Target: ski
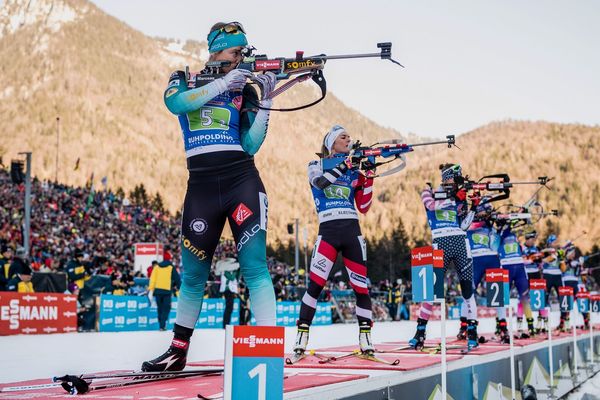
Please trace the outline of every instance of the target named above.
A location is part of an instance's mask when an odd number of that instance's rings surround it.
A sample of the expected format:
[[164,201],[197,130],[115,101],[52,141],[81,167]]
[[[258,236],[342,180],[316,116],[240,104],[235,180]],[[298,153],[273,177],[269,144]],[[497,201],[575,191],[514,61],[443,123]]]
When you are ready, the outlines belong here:
[[301,353],[295,353],[290,356],[291,357],[286,357],[285,361],[286,365],[293,365],[309,356],[309,355],[312,356],[316,357],[321,360],[325,360],[329,359],[329,357],[322,355],[318,353],[313,350],[309,350]]
[[[112,374],[86,375],[67,375],[53,378],[53,382],[59,382],[66,391],[71,394],[82,394],[94,390],[122,387],[136,384],[166,380],[181,378],[220,374],[223,372],[223,368],[208,368],[204,369],[200,369],[184,371],[144,372],[118,373]],[[108,380],[110,382],[99,382],[95,383],[94,380]]]
[[333,362],[346,358],[355,357],[367,360],[386,364],[391,365],[398,365],[400,361],[397,359],[393,361],[389,361],[382,359],[378,357],[373,354],[365,353],[360,352],[359,350],[354,350],[356,351],[338,356],[331,356],[318,361],[322,364]]
[[383,354],[390,353],[394,353],[405,350],[409,350],[413,348],[412,346],[408,345],[404,346],[403,346],[395,348],[388,350],[380,350],[376,349],[375,352],[376,353]]
[[201,394],[199,394],[196,396],[200,399],[205,400],[219,400],[224,398],[224,396],[222,392],[214,395],[209,395],[205,396]]
[[393,366],[398,365],[400,361],[399,359],[395,359],[394,361],[390,361],[383,359],[380,358],[372,354],[368,353],[359,353],[354,355],[358,358],[359,358],[371,361]]
[[0,389],[0,393],[9,392],[25,391],[32,390],[39,390],[52,389],[61,387],[61,385],[57,383],[49,383],[45,384],[31,385],[19,386],[5,387]]
[[350,357],[354,356],[359,353],[361,353],[357,350],[355,350],[355,351],[338,356],[333,356],[323,357],[323,358],[319,360],[319,364],[323,364],[331,362]]

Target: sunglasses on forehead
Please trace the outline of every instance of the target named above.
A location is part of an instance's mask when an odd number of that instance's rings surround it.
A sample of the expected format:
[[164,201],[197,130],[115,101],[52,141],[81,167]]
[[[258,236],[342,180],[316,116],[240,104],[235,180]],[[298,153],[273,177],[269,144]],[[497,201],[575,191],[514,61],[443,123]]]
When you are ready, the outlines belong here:
[[214,35],[208,44],[208,48],[210,48],[220,33],[224,32],[225,33],[234,33],[241,32],[244,34],[246,33],[244,29],[242,24],[234,21],[235,22],[230,22],[219,28],[210,32],[209,36]]

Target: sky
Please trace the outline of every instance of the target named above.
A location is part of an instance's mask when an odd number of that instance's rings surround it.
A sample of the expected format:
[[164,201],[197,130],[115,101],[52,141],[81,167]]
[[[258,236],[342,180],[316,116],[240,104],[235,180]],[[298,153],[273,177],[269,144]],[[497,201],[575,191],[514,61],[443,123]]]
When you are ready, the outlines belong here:
[[269,57],[293,57],[298,49],[306,54],[341,54],[378,52],[377,42],[393,42],[392,55],[407,68],[401,68],[390,62],[376,59],[330,60],[324,70],[329,90],[349,106],[381,125],[393,128],[401,132],[436,137],[466,132],[493,121],[508,119],[539,120],[568,123],[600,124],[600,25],[596,22],[600,14],[600,2],[583,0],[574,2],[558,1],[404,1],[370,0],[278,2],[241,2],[236,0],[210,3],[190,0],[92,0],[101,9],[150,36],[204,40],[212,24],[219,21],[241,21],[246,29],[250,43]]

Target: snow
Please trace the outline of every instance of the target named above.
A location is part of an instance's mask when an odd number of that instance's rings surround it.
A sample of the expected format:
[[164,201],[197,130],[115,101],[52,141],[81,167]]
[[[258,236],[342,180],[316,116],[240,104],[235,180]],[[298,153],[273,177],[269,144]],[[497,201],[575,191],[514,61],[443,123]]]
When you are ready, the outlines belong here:
[[[23,335],[0,337],[0,347],[2,351],[2,365],[11,367],[4,368],[0,377],[0,382],[5,383],[31,379],[45,378],[65,374],[85,373],[121,369],[138,369],[143,361],[157,356],[167,349],[172,337],[172,332],[108,332],[76,333],[41,335]],[[335,324],[327,326],[315,326],[311,328],[309,347],[314,348],[358,344],[358,324]],[[224,359],[224,329],[197,329],[192,339],[188,360],[193,361]],[[378,343],[389,341],[409,340],[414,334],[416,323],[412,321],[376,323],[373,329],[373,342]],[[286,351],[291,352],[295,337],[295,327],[288,327],[286,331]],[[439,337],[440,325],[439,321],[431,321],[428,328],[428,339]],[[480,332],[491,332],[496,322],[492,319],[480,320]],[[447,334],[450,335],[458,331],[459,321],[447,321]]]
[[[15,0],[8,0],[1,11],[0,17],[0,21],[4,21],[4,27],[8,33],[14,33],[20,28],[42,22],[53,33],[58,31],[63,24],[76,20],[78,14],[86,10],[81,10],[77,11],[66,4],[62,2],[54,2],[46,0],[32,0],[24,6],[24,2]],[[2,29],[0,30],[1,35]]]
[[[39,335],[23,335],[0,337],[3,365],[10,368],[4,368],[0,377],[0,383],[14,382],[31,379],[46,378],[59,375],[87,373],[121,369],[137,370],[143,361],[157,356],[167,348],[172,337],[172,332],[141,331],[137,332],[104,332]],[[327,326],[315,326],[311,328],[309,348],[315,348],[348,345],[356,345],[358,340],[357,324],[335,324]],[[193,336],[188,359],[194,361],[222,359],[224,354],[224,329],[197,329]],[[373,342],[406,341],[414,335],[416,323],[412,321],[376,323],[373,329]],[[569,400],[591,400],[600,399],[600,373],[586,382],[565,399]],[[428,340],[440,337],[440,321],[430,321],[428,328]],[[291,352],[295,336],[295,327],[285,328],[286,341],[286,352]],[[481,319],[479,327],[479,333],[494,331],[495,319]],[[457,332],[459,321],[447,321],[446,333],[450,336]],[[553,312],[553,324],[558,322],[558,314]]]

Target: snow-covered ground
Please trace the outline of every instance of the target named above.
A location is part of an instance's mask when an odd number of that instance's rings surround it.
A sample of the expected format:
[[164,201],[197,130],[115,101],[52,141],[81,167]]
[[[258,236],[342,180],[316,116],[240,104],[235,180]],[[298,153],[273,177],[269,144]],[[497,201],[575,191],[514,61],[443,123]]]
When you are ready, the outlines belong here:
[[[24,335],[0,337],[0,359],[2,363],[1,383],[23,380],[50,377],[58,375],[94,372],[119,369],[138,369],[143,361],[157,356],[167,349],[173,334],[168,332],[130,332],[78,333],[39,335]],[[224,358],[224,329],[197,329],[193,335],[188,360],[193,361],[220,359]],[[356,324],[335,324],[327,326],[315,326],[311,328],[309,348],[358,344],[358,328]],[[387,341],[407,340],[414,335],[416,323],[411,321],[377,323],[373,329],[373,339],[376,344]],[[433,320],[428,328],[428,338],[440,337],[440,323]],[[295,328],[286,328],[286,351],[291,351],[295,337]],[[494,319],[481,320],[480,332],[491,332],[494,327]],[[458,331],[458,321],[449,321],[447,325],[447,335],[453,334]]]
[[[0,376],[0,383],[4,383],[69,374],[76,374],[119,369],[138,369],[143,361],[154,357],[166,350],[172,337],[172,332],[136,332],[100,333],[96,332],[42,335],[24,335],[0,337],[0,359],[2,363],[2,372]],[[309,347],[314,348],[357,344],[358,329],[356,324],[336,324],[328,326],[315,326],[311,328]],[[224,329],[202,329],[195,331],[190,349],[189,360],[195,361],[215,359],[222,359],[224,352]],[[412,321],[377,323],[373,330],[373,339],[375,343],[390,341],[407,340],[413,336],[416,324]],[[569,400],[595,400],[594,394],[600,400],[600,373],[595,378],[587,382],[579,389],[568,397]],[[440,337],[440,322],[431,321],[428,328],[428,339]],[[493,319],[482,319],[480,325],[479,332],[492,332],[495,324]],[[291,351],[295,335],[295,328],[286,328],[286,351]],[[447,321],[447,335],[451,336],[458,331],[458,321]]]

